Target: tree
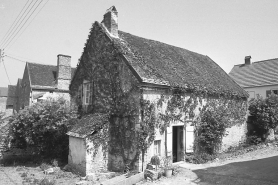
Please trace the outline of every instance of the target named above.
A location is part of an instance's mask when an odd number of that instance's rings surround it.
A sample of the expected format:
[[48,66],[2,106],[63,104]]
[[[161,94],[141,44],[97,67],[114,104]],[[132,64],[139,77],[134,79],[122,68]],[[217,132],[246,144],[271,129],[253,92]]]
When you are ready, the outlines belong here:
[[24,149],[32,148],[35,152],[35,154],[43,155],[44,157],[51,158],[59,158],[66,161],[68,154],[68,137],[66,134],[72,125],[66,120],[68,120],[77,116],[74,110],[71,109],[69,102],[62,98],[54,99],[50,98],[44,101],[36,103],[14,116],[11,120],[10,135],[11,133],[11,142],[13,146]]

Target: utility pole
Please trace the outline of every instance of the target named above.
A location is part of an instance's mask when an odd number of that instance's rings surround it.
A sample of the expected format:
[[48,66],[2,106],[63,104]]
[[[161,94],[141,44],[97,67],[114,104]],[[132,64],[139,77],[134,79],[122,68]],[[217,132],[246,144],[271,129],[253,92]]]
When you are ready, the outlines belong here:
[[5,57],[4,53],[5,55],[4,50],[4,49],[0,49],[0,65],[2,61],[3,64],[4,60],[4,55]]
[[2,49],[0,49],[0,64],[4,59],[4,50]]

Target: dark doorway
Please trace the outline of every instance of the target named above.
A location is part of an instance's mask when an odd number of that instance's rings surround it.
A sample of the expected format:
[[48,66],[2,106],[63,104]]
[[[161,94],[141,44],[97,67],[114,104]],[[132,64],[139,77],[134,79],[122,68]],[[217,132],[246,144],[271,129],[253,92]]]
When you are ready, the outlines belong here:
[[173,158],[173,162],[183,161],[184,144],[184,131],[183,126],[173,126],[172,137],[172,148]]

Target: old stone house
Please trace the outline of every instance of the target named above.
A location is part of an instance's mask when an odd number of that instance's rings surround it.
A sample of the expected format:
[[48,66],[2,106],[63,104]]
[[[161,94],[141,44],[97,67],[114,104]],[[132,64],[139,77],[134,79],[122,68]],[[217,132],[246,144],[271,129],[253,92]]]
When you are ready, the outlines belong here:
[[0,87],[0,112],[5,112],[6,110],[6,104],[8,93],[8,88],[6,87]]
[[251,56],[246,56],[243,64],[235,65],[232,69],[229,74],[231,78],[232,78],[244,89],[249,93],[249,99],[254,98],[255,98],[259,95],[265,98],[271,93],[278,94],[278,58],[270,59],[269,60],[257,61],[252,63],[251,60]]
[[14,110],[17,112],[24,108],[26,106],[33,105],[31,104],[42,100],[49,96],[62,96],[67,99],[70,100],[69,90],[69,86],[72,75],[75,69],[71,67],[71,57],[66,55],[59,54],[57,57],[57,66],[34,63],[27,62],[25,68],[22,80],[20,79],[18,80],[16,88],[16,96],[14,106]]
[[[70,146],[69,163],[81,168],[87,173],[106,166],[109,170],[116,171],[120,171],[124,169],[127,161],[136,169],[142,169],[143,163],[142,156],[136,156],[136,148],[132,148],[135,141],[136,136],[132,136],[131,131],[139,127],[138,123],[143,119],[142,109],[141,105],[142,101],[148,101],[157,104],[160,99],[165,95],[172,96],[174,92],[183,89],[187,90],[188,98],[193,92],[192,86],[203,87],[208,93],[220,95],[226,93],[241,99],[246,102],[248,94],[237,84],[211,59],[207,56],[203,55],[181,48],[173,46],[160,42],[143,38],[118,30],[118,13],[115,7],[111,7],[105,14],[102,22],[94,22],[75,73],[70,85],[70,93],[73,101],[79,108],[80,114],[85,115],[86,120],[81,120],[68,134],[70,137]],[[188,119],[183,122],[179,121],[171,123],[166,132],[167,138],[165,141],[165,135],[157,132],[153,142],[146,153],[145,161],[149,160],[151,156],[156,155],[162,156],[166,153],[173,156],[173,162],[182,160],[181,152],[192,152],[193,135],[194,127],[192,124],[192,119]],[[90,166],[86,165],[88,156],[92,157],[89,151],[86,151],[88,143],[87,136],[100,132],[93,125],[98,125],[101,130],[99,115],[108,115],[108,123],[110,131],[108,133],[114,142],[108,146],[109,150],[102,164],[94,163]],[[237,144],[244,139],[247,124],[243,123],[241,125],[230,128],[230,134],[222,140],[226,148],[232,145]],[[121,147],[123,144],[130,143],[129,147]],[[118,129],[116,132],[112,129],[116,127],[124,129]],[[116,155],[115,152],[122,152],[122,155]],[[83,125],[87,125],[84,133]],[[77,154],[82,150],[82,156]],[[87,120],[86,116],[93,117]],[[125,136],[122,131],[126,129]],[[106,124],[106,118],[102,121]],[[165,144],[168,148],[165,152]]]

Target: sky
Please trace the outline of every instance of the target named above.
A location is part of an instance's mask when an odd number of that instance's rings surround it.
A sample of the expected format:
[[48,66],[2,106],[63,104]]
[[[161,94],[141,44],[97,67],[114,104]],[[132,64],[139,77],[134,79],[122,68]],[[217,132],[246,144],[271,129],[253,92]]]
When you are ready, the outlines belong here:
[[[0,49],[4,49],[5,53],[4,62],[8,75],[6,75],[3,62],[0,63],[0,87],[5,87],[16,84],[18,78],[22,78],[25,66],[25,61],[46,64],[57,65],[57,54],[71,55],[71,67],[75,67],[81,55],[92,24],[96,21],[101,22],[104,14],[107,9],[114,5],[118,11],[118,22],[119,30],[149,39],[155,40],[190,50],[208,56],[218,64],[225,72],[229,73],[233,66],[244,63],[244,57],[251,55],[251,62],[278,58],[278,0],[200,0],[95,0],[0,0]],[[38,3],[42,1],[34,13],[18,32],[8,32],[25,4],[33,1]],[[16,35],[9,45],[5,38],[9,33]]]

